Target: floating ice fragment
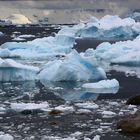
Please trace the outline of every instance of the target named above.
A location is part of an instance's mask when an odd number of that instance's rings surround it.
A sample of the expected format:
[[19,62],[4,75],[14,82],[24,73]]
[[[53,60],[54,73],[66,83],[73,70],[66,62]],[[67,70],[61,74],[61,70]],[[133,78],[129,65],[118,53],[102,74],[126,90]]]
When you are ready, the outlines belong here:
[[12,136],[9,134],[3,134],[1,135],[0,136],[0,140],[14,140],[13,136]]
[[119,82],[115,79],[111,79],[113,80],[102,80],[98,82],[94,83],[87,83],[82,85],[83,88],[87,89],[87,91],[95,93],[116,93],[118,91],[119,87]]
[[11,109],[16,111],[19,112],[25,111],[28,110],[43,110],[43,111],[49,108],[49,106],[48,102],[44,102],[42,103],[37,103],[39,104],[35,103],[11,103]]

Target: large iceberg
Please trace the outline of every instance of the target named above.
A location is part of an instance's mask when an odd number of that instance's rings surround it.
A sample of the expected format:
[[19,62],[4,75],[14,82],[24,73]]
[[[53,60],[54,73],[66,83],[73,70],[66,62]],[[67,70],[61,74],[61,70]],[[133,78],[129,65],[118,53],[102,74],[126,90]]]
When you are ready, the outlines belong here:
[[44,80],[49,81],[86,81],[91,79],[95,80],[104,79],[106,78],[106,75],[103,69],[97,66],[95,66],[89,61],[84,59],[74,50],[69,54],[62,60],[58,60],[52,61],[46,64],[43,69],[38,76],[40,77],[38,78]]
[[125,39],[132,38],[138,35],[140,31],[140,30],[136,29],[135,27],[137,23],[131,18],[127,18],[121,19],[120,17],[116,16],[107,15],[105,16],[99,20],[92,20],[86,24],[86,26],[82,29],[80,37],[90,37],[94,38],[111,39]]
[[95,49],[97,50],[92,51],[92,53],[94,56],[95,57],[99,60],[109,61],[107,62],[112,63],[113,63],[125,65],[129,65],[140,66],[140,46],[139,48],[140,40],[140,36],[137,37],[137,38],[132,41],[130,40],[121,42],[117,42],[113,44],[111,44],[107,42],[101,44]]
[[3,53],[2,55],[1,51],[7,52],[7,57],[13,57],[30,58],[42,58],[40,59],[47,58],[52,58],[61,55],[59,56],[66,54],[70,52],[73,47],[73,45],[75,42],[75,38],[67,35],[56,35],[55,37],[49,36],[51,37],[45,37],[40,39],[36,39],[32,41],[24,42],[16,43],[18,42],[8,42],[1,45],[0,56],[1,57],[3,57]]
[[16,61],[9,59],[4,59],[6,60],[0,59],[0,81],[20,81],[31,80],[35,80],[36,78],[37,73],[39,70],[39,68],[31,66],[24,65],[16,62]]
[[68,34],[77,37],[85,38],[89,37],[90,38],[101,39],[105,39],[122,40],[130,38],[135,38],[138,34],[139,36],[140,30],[140,23],[135,22],[135,20],[131,18],[125,18],[123,19],[118,16],[115,16],[107,15],[98,20],[97,18],[93,17],[86,23],[81,23],[77,25],[75,25],[71,27],[64,27],[57,33],[60,34]]

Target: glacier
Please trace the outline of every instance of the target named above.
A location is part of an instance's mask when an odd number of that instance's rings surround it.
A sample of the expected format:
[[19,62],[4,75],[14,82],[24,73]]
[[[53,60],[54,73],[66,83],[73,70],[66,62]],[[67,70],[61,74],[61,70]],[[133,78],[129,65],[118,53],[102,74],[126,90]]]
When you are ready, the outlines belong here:
[[21,42],[17,43],[18,42],[9,42],[5,43],[0,46],[0,57],[2,57],[1,52],[2,51],[4,50],[6,52],[7,50],[7,57],[18,57],[28,59],[34,59],[32,58],[39,59],[37,58],[44,59],[49,59],[56,58],[54,57],[61,55],[59,56],[69,53],[73,47],[73,45],[75,42],[75,38],[71,36],[65,35],[57,35],[54,37],[50,36],[50,37],[39,38],[32,41],[25,42]]
[[37,73],[39,70],[39,68],[32,66],[25,65],[18,63],[15,61],[11,59],[6,59],[4,60],[0,58],[0,81],[6,82],[9,81],[24,81],[35,80],[36,78]]
[[[103,69],[97,66],[96,67],[88,61],[84,59],[80,56],[76,50],[74,50],[69,54],[62,60],[57,60],[48,62],[43,68],[43,69],[39,74],[38,76],[39,78],[40,79],[48,81],[87,81],[91,79],[92,80],[96,80],[105,79],[106,77],[106,75]],[[53,70],[53,74],[52,72]]]

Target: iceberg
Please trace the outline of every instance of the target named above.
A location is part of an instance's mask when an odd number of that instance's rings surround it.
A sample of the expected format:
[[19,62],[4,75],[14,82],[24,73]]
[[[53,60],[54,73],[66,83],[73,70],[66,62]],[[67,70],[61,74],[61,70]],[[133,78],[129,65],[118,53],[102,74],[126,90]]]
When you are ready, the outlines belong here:
[[75,25],[71,27],[67,26],[63,26],[62,29],[57,33],[60,35],[67,35],[75,37],[78,37],[79,36],[81,31],[85,26],[85,24],[84,23],[80,23],[80,24]]
[[117,93],[117,92],[119,89],[119,82],[115,79],[111,79],[113,80],[102,80],[98,82],[94,83],[87,83],[82,85],[83,88],[86,89],[91,92],[98,93]]
[[39,68],[32,66],[25,65],[18,63],[15,61],[11,59],[4,59],[6,60],[0,59],[0,81],[24,81],[35,80],[36,78],[37,73],[39,70]]
[[96,67],[88,61],[84,59],[78,54],[76,50],[74,50],[69,54],[62,60],[57,60],[48,62],[44,67],[42,71],[38,74],[39,79],[49,81],[81,81],[96,80],[105,79],[106,77],[106,75],[103,69],[97,66]]
[[87,37],[95,38],[110,39],[124,39],[133,38],[137,36],[140,32],[140,30],[137,30],[137,31],[134,29],[136,24],[138,24],[131,18],[126,18],[122,19],[118,16],[115,16],[107,15],[98,20],[92,20],[88,22],[82,30],[81,33],[80,37],[84,38]]
[[103,43],[98,46],[97,46],[96,50],[92,51],[95,53],[93,53],[94,57],[95,57],[99,60],[107,61],[108,62],[114,64],[114,63],[117,64],[132,66],[140,66],[140,49],[139,45],[140,41],[140,36],[137,37],[137,38],[131,41],[131,40],[126,41],[122,41],[114,43],[115,44],[111,44],[107,42],[105,42]]
[[32,58],[38,59],[36,58],[45,59],[43,58],[53,59],[51,58],[61,55],[59,56],[63,55],[62,56],[70,52],[73,47],[73,45],[75,42],[75,38],[67,35],[57,35],[54,37],[45,37],[40,39],[36,39],[32,41],[24,42],[18,42],[20,43],[14,42],[8,42],[1,45],[1,49],[0,52],[4,50],[2,49],[6,49],[10,52],[9,57],[19,57],[29,59],[34,59]]
[[134,38],[140,34],[140,23],[136,22],[135,21],[135,20],[129,17],[123,19],[116,15],[115,16],[107,15],[100,19],[94,18],[96,17],[91,17],[91,19],[86,23],[80,23],[71,27],[67,26],[65,26],[57,33],[60,34],[70,35],[76,38],[87,38],[104,39],[122,40]]

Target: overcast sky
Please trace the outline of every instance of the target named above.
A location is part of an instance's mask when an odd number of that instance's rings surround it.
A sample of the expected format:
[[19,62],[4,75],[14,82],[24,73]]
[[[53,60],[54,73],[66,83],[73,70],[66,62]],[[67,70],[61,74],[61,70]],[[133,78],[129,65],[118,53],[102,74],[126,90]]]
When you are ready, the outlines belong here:
[[[140,9],[140,0],[0,0],[0,18],[3,18],[8,16],[12,13],[20,13],[32,18],[32,15],[39,15],[40,17],[45,15],[46,16],[50,16],[50,17],[58,14],[61,15],[60,18],[66,18],[67,14],[64,14],[64,10],[83,10],[89,9],[87,10],[98,9],[104,9],[107,11],[103,14],[104,13],[88,13],[90,14],[99,17],[103,16],[105,14],[117,14],[122,16],[135,10]],[[48,10],[58,10],[58,12],[51,12]],[[75,13],[76,16],[77,12],[77,11]],[[85,13],[83,13],[83,17],[84,15]],[[74,14],[73,12],[73,15],[70,16],[73,16]],[[86,12],[86,15],[85,16],[88,14]]]

